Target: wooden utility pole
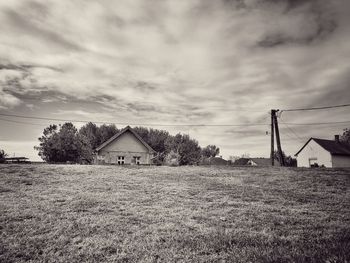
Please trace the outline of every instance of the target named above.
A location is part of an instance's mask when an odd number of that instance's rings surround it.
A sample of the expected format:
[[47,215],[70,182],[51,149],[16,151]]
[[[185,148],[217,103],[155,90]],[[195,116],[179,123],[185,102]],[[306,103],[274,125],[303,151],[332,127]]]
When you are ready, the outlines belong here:
[[273,118],[274,116],[274,126],[276,133],[276,138],[278,154],[280,158],[280,162],[281,166],[285,166],[285,164],[282,150],[281,146],[279,130],[277,117],[276,114],[279,110],[275,110],[274,113]]
[[271,112],[271,151],[270,153],[271,165],[274,166],[274,122],[275,110],[272,109]]

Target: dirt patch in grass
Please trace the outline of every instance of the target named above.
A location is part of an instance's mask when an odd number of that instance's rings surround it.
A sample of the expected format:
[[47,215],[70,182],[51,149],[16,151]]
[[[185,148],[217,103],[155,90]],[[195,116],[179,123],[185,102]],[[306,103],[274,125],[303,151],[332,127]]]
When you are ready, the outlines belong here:
[[47,262],[78,262],[91,261],[114,262],[288,262],[350,262],[350,170],[266,168],[196,167],[135,167],[56,165],[0,165],[0,262],[42,261]]

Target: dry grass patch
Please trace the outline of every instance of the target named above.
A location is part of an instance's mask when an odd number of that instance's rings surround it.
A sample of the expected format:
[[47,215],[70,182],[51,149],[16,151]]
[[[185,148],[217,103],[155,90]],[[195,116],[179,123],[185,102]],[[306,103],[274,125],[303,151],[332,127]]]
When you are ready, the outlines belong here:
[[0,262],[42,261],[47,262],[71,262],[92,261],[115,262],[275,262],[350,262],[350,170],[321,170],[270,168],[160,167],[77,166],[73,165],[1,165],[0,170],[0,226],[1,230],[0,245]]

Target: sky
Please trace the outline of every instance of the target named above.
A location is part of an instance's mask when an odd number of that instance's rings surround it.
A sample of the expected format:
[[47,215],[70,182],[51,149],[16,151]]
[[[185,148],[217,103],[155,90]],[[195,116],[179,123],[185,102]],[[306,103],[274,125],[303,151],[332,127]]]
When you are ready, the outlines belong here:
[[[38,144],[38,138],[49,124],[64,122],[3,116],[11,115],[70,120],[117,123],[119,129],[127,125],[163,129],[168,130],[171,134],[182,133],[188,134],[202,145],[215,144],[220,148],[222,157],[237,156],[248,154],[253,157],[268,157],[270,150],[270,118],[269,113],[271,109],[287,109],[336,105],[350,103],[350,1],[346,0],[147,0],[103,0],[99,1],[79,0],[42,1],[12,0],[0,2],[0,149],[4,149],[10,156],[25,156],[35,161],[40,159],[33,147]],[[282,112],[279,117],[282,147],[288,155],[294,155],[310,137],[331,139],[350,125],[350,106],[316,111]],[[343,122],[324,125],[295,125],[305,123]],[[211,125],[207,126],[185,126],[190,124]],[[73,122],[79,128],[85,123]]]

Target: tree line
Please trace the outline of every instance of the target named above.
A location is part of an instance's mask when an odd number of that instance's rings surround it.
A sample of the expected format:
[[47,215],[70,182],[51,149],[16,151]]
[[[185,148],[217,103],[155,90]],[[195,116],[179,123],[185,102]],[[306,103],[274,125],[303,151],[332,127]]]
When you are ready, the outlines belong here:
[[[75,163],[92,163],[95,149],[104,142],[120,131],[114,124],[98,126],[90,122],[83,126],[78,130],[72,123],[68,122],[61,125],[51,125],[44,129],[42,136],[38,138],[40,143],[34,147],[37,150],[40,157],[47,162],[52,163],[64,163],[68,162]],[[157,154],[153,162],[160,165],[166,162],[173,162],[177,165],[191,165],[198,164],[204,159],[214,157],[219,154],[220,149],[214,145],[209,145],[203,148],[200,147],[197,141],[186,134],[179,133],[173,136],[164,130],[150,129],[143,127],[135,127],[134,130],[139,134],[141,138],[153,148]]]
[[[72,123],[66,123],[62,125],[51,125],[43,130],[43,135],[39,139],[40,145],[34,147],[42,159],[50,163],[72,162],[73,163],[91,163],[93,159],[93,151],[98,146],[120,131],[115,125],[105,125],[98,126],[90,122],[85,125],[78,130]],[[203,148],[200,147],[197,141],[184,134],[179,133],[174,136],[170,135],[166,130],[148,129],[144,127],[137,127],[133,129],[158,153],[154,161],[157,164],[161,164],[175,160],[175,163],[180,165],[193,164],[198,164],[206,158],[215,157],[220,153],[220,149],[214,145],[209,145]],[[350,143],[350,128],[345,128],[339,140],[345,143]],[[283,155],[286,162],[291,166],[295,165],[295,160],[289,156]],[[0,163],[4,162],[7,155],[5,151],[0,148]],[[279,158],[275,151],[275,160]]]

